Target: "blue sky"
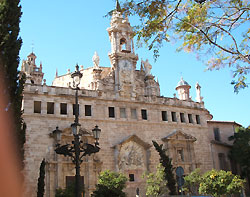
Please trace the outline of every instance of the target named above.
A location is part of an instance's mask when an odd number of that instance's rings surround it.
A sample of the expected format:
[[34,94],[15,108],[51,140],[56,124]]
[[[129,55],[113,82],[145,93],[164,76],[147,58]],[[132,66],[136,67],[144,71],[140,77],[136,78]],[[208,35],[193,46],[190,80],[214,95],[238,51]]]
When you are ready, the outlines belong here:
[[[27,55],[32,51],[32,43],[37,59],[37,65],[42,61],[44,76],[48,85],[51,85],[57,68],[59,75],[65,74],[68,69],[74,70],[76,63],[83,65],[85,68],[93,66],[92,57],[96,50],[100,57],[100,66],[110,66],[110,62],[108,56],[110,49],[110,44],[108,34],[106,30],[109,26],[110,18],[103,17],[115,6],[115,0],[100,0],[90,1],[76,0],[72,1],[66,0],[21,0],[22,10],[23,13],[20,26],[21,28],[20,35],[24,41],[20,53],[20,60],[26,59]],[[152,52],[144,48],[136,48],[136,52],[139,56],[139,60],[137,64],[137,69],[140,69],[140,62],[141,58],[149,60],[153,67],[151,72],[159,81],[162,95],[168,97],[173,97],[176,85],[182,76],[192,86],[190,93],[194,101],[195,98],[195,85],[197,81],[201,86],[201,93],[204,98],[205,106],[213,116],[213,120],[228,121],[235,121],[246,127],[250,124],[249,118],[250,106],[249,102],[250,94],[250,88],[242,90],[237,95],[233,91],[233,87],[230,83],[232,78],[232,72],[227,67],[218,71],[205,71],[206,68],[204,64],[196,59],[195,54],[182,52],[176,52],[177,45],[173,43],[165,43],[160,52],[160,56],[156,62],[154,62]],[[130,19],[131,25],[135,25],[135,21]]]

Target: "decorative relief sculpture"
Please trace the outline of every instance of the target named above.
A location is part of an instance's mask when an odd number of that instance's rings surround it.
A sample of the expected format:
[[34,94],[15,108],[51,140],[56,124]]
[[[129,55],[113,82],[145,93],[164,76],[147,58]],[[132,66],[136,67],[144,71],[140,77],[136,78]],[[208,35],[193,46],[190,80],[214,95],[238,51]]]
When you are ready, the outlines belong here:
[[119,169],[123,169],[123,170],[127,169],[131,169],[140,168],[144,167],[144,155],[142,147],[141,147],[137,144],[134,142],[131,141],[123,145],[122,146],[119,155],[118,163]]
[[128,71],[123,70],[122,72],[121,70],[121,81],[124,83],[131,83],[131,77],[130,73],[126,72]]

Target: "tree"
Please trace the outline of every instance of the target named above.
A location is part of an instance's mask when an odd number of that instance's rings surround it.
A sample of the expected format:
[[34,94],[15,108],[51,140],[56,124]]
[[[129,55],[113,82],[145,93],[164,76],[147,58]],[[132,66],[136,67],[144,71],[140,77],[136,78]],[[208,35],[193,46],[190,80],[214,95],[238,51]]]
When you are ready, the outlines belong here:
[[167,186],[167,181],[165,180],[165,176],[164,169],[161,163],[157,167],[157,171],[154,173],[150,173],[147,175],[142,176],[145,177],[146,177],[146,194],[147,196],[156,197],[160,196],[165,195],[168,193]]
[[229,137],[229,140],[234,140],[233,145],[233,146],[230,152],[229,157],[234,160],[240,165],[243,178],[248,178],[249,182],[250,180],[250,127],[246,128],[241,127],[237,127],[235,132],[233,136]]
[[5,83],[6,89],[1,94],[9,98],[9,102],[5,109],[6,109],[6,113],[11,113],[13,118],[13,122],[15,127],[15,136],[17,140],[17,146],[18,154],[20,161],[23,160],[24,154],[24,150],[23,145],[25,141],[25,132],[26,126],[22,118],[22,112],[21,108],[22,104],[22,94],[25,77],[26,76],[20,77],[18,69],[19,61],[19,52],[22,42],[21,37],[20,39],[19,34],[20,29],[19,27],[21,12],[20,0],[1,0],[0,4],[0,58],[1,64],[0,71],[4,77],[0,79],[1,83]]
[[92,196],[95,197],[104,197],[108,196],[113,197],[124,197],[126,196],[124,192],[122,190],[126,187],[127,177],[124,175],[120,173],[114,172],[107,170],[100,173],[98,183],[96,186],[96,190],[93,192]]
[[208,70],[217,69],[224,67],[231,67],[234,71],[233,79],[232,83],[236,92],[240,89],[247,87],[247,75],[250,71],[250,57],[249,53],[250,29],[249,25],[250,13],[250,2],[245,0],[183,0],[127,0],[123,3],[121,11],[126,15],[134,15],[139,17],[139,21],[137,26],[135,26],[135,32],[137,36],[138,46],[140,46],[144,43],[151,51],[153,49],[155,58],[159,57],[159,50],[163,45],[164,42],[174,41],[178,40],[180,45],[177,50],[183,50],[187,52],[195,52],[200,60],[205,60]]
[[200,183],[199,192],[201,194],[205,194],[215,196],[215,197],[223,195],[240,194],[244,186],[245,181],[239,178],[239,176],[232,174],[231,171],[226,172],[222,170],[218,171],[213,169],[213,170],[206,172],[202,177],[202,182]]
[[185,180],[183,188],[189,193],[191,193],[191,195],[197,195],[199,190],[200,183],[202,182],[202,177],[201,170],[198,168],[196,169],[188,175],[184,177],[184,181]]
[[40,165],[40,171],[38,180],[37,189],[37,197],[43,197],[44,195],[44,191],[45,183],[44,178],[45,180],[45,159],[43,159]]
[[174,177],[174,172],[173,174],[174,169],[172,163],[172,158],[171,160],[167,154],[166,156],[166,151],[167,150],[163,149],[163,144],[159,145],[157,142],[153,141],[152,142],[155,148],[158,152],[160,156],[160,162],[164,168],[165,177],[164,175],[164,177],[167,182],[167,185],[170,191],[169,194],[172,195],[176,195],[176,181]]

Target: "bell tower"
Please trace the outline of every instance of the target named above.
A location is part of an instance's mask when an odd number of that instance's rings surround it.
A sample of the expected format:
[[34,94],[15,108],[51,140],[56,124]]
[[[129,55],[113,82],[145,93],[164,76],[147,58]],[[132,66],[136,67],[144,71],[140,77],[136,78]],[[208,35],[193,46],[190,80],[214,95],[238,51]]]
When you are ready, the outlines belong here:
[[135,93],[134,88],[135,90],[134,83],[135,78],[134,76],[134,72],[136,68],[136,64],[138,59],[138,55],[136,55],[134,50],[133,35],[133,31],[128,20],[128,18],[123,16],[121,10],[118,0],[116,2],[116,8],[113,12],[111,20],[110,27],[106,30],[108,31],[111,44],[111,53],[110,51],[109,56],[111,63],[112,69],[115,74],[115,91],[121,95],[119,96],[130,96],[134,97]]
[[23,60],[22,64],[21,71],[22,72],[26,74],[26,82],[30,82],[34,84],[41,84],[43,79],[44,73],[42,71],[42,64],[41,62],[39,67],[36,66],[36,56],[33,52],[27,56],[27,60]]

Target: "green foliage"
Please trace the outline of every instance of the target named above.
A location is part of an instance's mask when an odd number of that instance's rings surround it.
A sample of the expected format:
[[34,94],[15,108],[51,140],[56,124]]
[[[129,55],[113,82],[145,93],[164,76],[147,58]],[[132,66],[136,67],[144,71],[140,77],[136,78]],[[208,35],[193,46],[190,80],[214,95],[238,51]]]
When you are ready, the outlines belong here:
[[157,171],[154,173],[150,173],[147,175],[142,176],[145,177],[146,177],[146,186],[147,184],[146,190],[146,194],[147,196],[156,197],[163,195],[169,194],[167,193],[169,192],[167,189],[167,181],[165,180],[165,176],[164,169],[161,163],[157,167]]
[[13,120],[15,127],[15,134],[17,139],[17,143],[19,154],[20,160],[23,160],[24,152],[23,145],[25,141],[25,132],[26,126],[22,118],[22,112],[21,108],[22,104],[22,95],[24,80],[24,75],[21,79],[18,72],[19,58],[19,52],[22,42],[21,38],[18,37],[20,29],[19,27],[21,12],[20,0],[1,0],[0,4],[0,58],[1,62],[0,71],[3,74],[0,80],[1,84],[5,84],[6,89],[0,94],[8,97],[9,101],[8,106],[6,106],[7,111],[5,112],[7,113],[11,112],[13,115]]
[[100,174],[98,183],[107,187],[110,189],[117,188],[115,189],[123,190],[125,188],[127,180],[127,177],[121,173],[114,172],[107,170],[100,173]]
[[124,197],[126,196],[124,192],[122,190],[126,187],[127,177],[124,175],[120,173],[114,172],[107,170],[100,173],[98,183],[95,190],[92,195],[94,197],[104,197],[108,196],[113,197]]
[[199,188],[200,184],[202,181],[202,177],[201,170],[198,168],[196,169],[188,175],[184,177],[185,182],[184,183],[184,187],[183,185],[184,190],[191,194],[192,195],[198,195]]
[[44,178],[45,180],[45,159],[43,159],[40,165],[40,171],[38,180],[37,189],[37,197],[43,197],[44,195],[44,191],[45,183]]
[[219,170],[221,171],[214,170],[208,171],[202,175],[200,169],[196,169],[191,173],[187,176],[185,176],[185,178],[184,189],[193,195],[198,195],[198,190],[200,194],[205,194],[215,196],[234,194],[240,193],[244,186],[245,181],[241,179],[240,178],[240,177],[231,173],[231,171],[225,172],[227,171]]
[[232,150],[231,148],[230,154],[229,156],[234,160],[238,162],[241,167],[242,176],[246,178],[250,178],[250,128],[246,128],[240,127],[238,129],[237,127],[233,137],[232,135],[229,139],[230,140],[234,140]]
[[137,36],[138,46],[144,44],[151,50],[153,50],[156,58],[159,56],[159,49],[163,46],[163,42],[176,41],[181,44],[177,50],[183,50],[187,52],[195,52],[200,60],[204,60],[207,64],[207,70],[218,69],[224,67],[232,67],[234,71],[233,79],[232,83],[236,92],[240,89],[248,86],[247,77],[250,71],[250,58],[249,54],[250,30],[249,22],[250,16],[250,2],[245,0],[208,0],[203,3],[198,3],[194,0],[132,0],[124,0],[121,11],[125,14],[138,16],[139,22],[135,28]]
[[231,171],[226,172],[222,170],[218,171],[213,169],[213,170],[206,172],[202,177],[202,182],[200,183],[199,192],[201,194],[206,194],[211,195],[216,197],[219,196],[224,195],[239,194],[244,187],[244,185],[245,181],[239,178],[239,176],[232,174]]
[[164,178],[167,182],[167,187],[168,187],[170,191],[169,194],[172,195],[176,195],[176,182],[175,177],[173,172],[174,170],[172,163],[172,158],[171,160],[167,154],[166,156],[166,150],[164,149],[162,143],[160,146],[157,142],[153,141],[152,142],[155,148],[158,152],[160,156],[160,162],[162,165],[164,169],[164,174],[165,172]]
[[113,197],[124,197],[127,195],[124,192],[116,188],[111,189],[110,190],[107,186],[98,184],[97,186],[96,184],[96,190],[93,192],[92,197],[108,197],[106,196]]

